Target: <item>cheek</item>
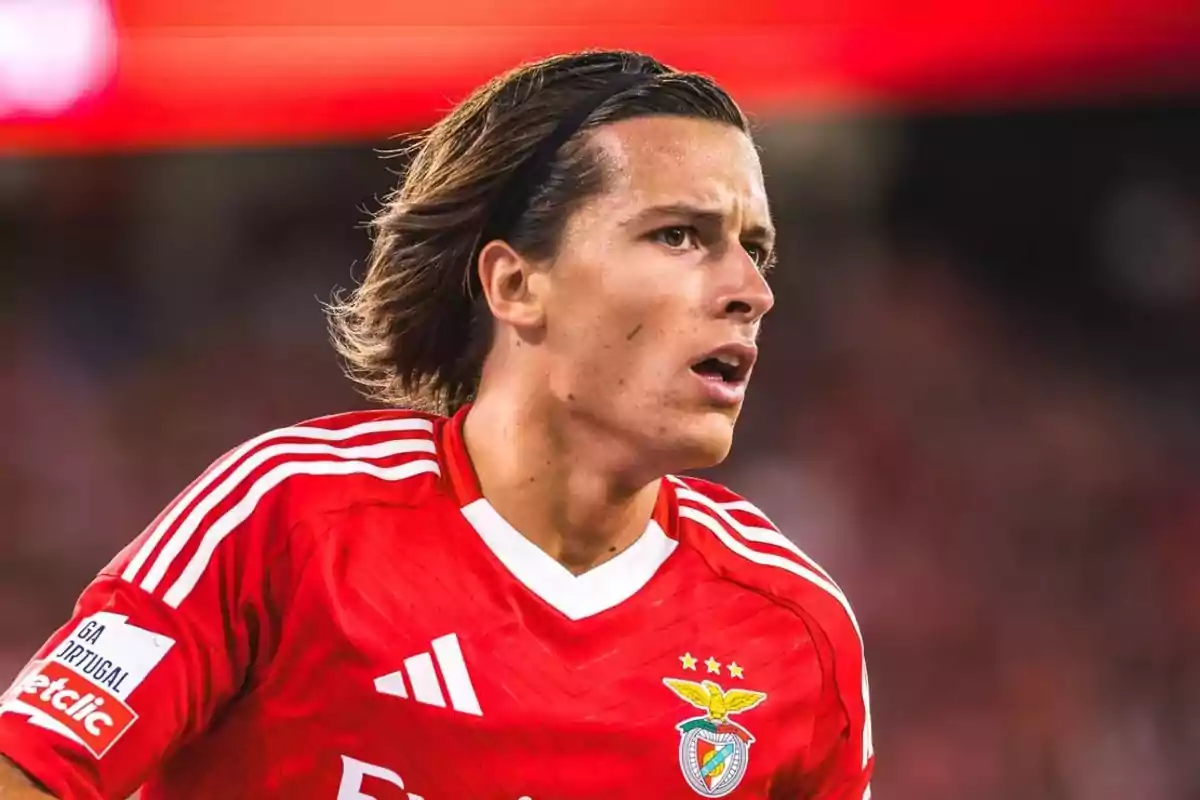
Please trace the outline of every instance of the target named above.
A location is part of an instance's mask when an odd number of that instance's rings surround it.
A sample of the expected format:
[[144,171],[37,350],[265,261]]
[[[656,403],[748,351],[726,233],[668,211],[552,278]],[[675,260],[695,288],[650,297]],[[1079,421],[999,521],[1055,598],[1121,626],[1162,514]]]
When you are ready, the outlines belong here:
[[598,350],[603,363],[594,365],[595,376],[602,377],[613,391],[622,391],[628,395],[622,402],[637,402],[638,398],[661,398],[682,368],[691,350],[695,349],[697,340],[696,327],[686,309],[676,298],[668,297],[645,303],[614,308],[603,331],[598,333],[595,341],[604,343]]
[[560,367],[573,376],[570,383],[591,395],[603,395],[611,402],[627,406],[638,398],[661,397],[667,390],[666,382],[673,379],[699,344],[700,313],[697,297],[704,288],[674,262],[665,264],[639,262],[635,259],[614,259],[608,268],[575,275],[569,289],[562,294],[552,316],[557,317],[559,333],[552,345],[559,356]]
[[575,356],[593,357],[608,354],[615,355],[646,338],[651,329],[662,326],[656,316],[662,311],[655,308],[656,304],[648,294],[634,282],[620,279],[624,276],[595,274],[588,276],[592,280],[576,282],[563,296],[551,315],[558,319],[558,327],[569,348]]

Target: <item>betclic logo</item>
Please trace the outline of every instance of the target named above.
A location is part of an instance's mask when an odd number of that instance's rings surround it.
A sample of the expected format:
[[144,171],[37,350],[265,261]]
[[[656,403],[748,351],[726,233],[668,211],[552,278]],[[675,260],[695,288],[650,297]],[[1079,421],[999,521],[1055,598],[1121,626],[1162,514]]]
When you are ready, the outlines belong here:
[[82,620],[73,633],[56,648],[51,656],[31,664],[14,685],[0,700],[0,713],[25,714],[31,723],[64,736],[84,746],[97,758],[101,758],[136,721],[138,716],[129,704],[129,697],[174,646],[174,640],[129,624],[126,616],[103,612]]

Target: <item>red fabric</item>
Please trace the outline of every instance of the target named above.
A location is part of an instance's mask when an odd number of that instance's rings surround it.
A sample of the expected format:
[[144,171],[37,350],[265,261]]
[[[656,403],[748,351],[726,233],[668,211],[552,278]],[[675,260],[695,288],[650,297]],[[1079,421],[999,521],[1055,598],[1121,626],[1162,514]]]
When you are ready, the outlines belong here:
[[[726,717],[753,737],[735,798],[862,799],[874,761],[864,765],[867,705],[862,690],[862,648],[851,617],[837,595],[804,576],[820,569],[785,544],[758,511],[724,488],[701,481],[664,480],[657,518],[678,545],[643,588],[608,610],[573,622],[519,582],[465,520],[459,503],[478,495],[461,437],[461,422],[398,412],[371,412],[323,418],[251,443],[228,454],[186,492],[86,590],[72,621],[48,642],[38,660],[60,654],[78,639],[128,672],[135,647],[114,654],[104,639],[120,626],[168,651],[125,698],[138,718],[101,758],[58,731],[35,726],[13,699],[35,700],[27,674],[0,704],[0,749],[65,800],[124,797],[145,782],[144,798],[426,798],[694,798],[681,769],[681,724],[707,715],[663,683],[666,678],[766,693],[757,705]],[[447,663],[437,656],[438,693],[449,708],[418,701],[411,671],[404,675],[406,699],[376,689],[376,679],[395,674],[450,633],[455,635],[481,714],[465,712],[451,690]],[[69,667],[118,686],[123,674],[76,649],[69,651]],[[369,430],[360,426],[427,423],[432,430]],[[204,566],[190,590],[181,592],[193,563]],[[200,522],[184,547],[175,547],[193,518]],[[361,466],[375,473],[306,474]],[[432,460],[439,469],[396,477]],[[311,431],[361,432],[331,440]],[[155,567],[174,548],[174,560]]]

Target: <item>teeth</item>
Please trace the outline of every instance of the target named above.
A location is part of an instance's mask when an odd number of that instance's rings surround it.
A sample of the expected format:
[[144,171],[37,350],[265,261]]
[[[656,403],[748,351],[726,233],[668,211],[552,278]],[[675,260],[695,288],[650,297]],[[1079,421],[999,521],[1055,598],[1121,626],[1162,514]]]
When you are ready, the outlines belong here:
[[719,355],[714,357],[716,360],[725,365],[735,369],[739,366],[739,360],[731,356]]

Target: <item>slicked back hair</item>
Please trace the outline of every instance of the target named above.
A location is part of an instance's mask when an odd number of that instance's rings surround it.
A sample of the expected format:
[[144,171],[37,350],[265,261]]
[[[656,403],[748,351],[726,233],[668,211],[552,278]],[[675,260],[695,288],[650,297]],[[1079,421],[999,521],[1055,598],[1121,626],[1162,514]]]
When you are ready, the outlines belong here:
[[[553,57],[516,68],[481,87],[417,139],[408,151],[413,158],[399,185],[372,221],[373,245],[362,282],[349,294],[336,297],[327,309],[333,340],[349,374],[372,400],[449,414],[473,399],[492,338],[492,319],[479,282],[477,259],[485,238],[502,238],[528,260],[553,258],[566,222],[583,201],[606,190],[605,164],[587,144],[587,132],[605,124],[641,116],[668,115],[718,121],[749,133],[748,120],[727,93],[707,76],[674,70],[645,55],[624,51],[594,51]],[[499,235],[489,234],[501,213],[507,186],[570,110],[599,93],[602,98],[570,138],[551,155],[537,185],[530,186],[514,221]],[[609,97],[602,94],[618,76],[641,76],[633,85],[623,84]]]

